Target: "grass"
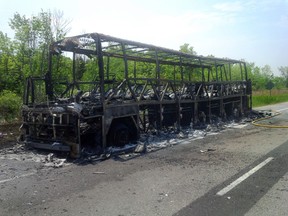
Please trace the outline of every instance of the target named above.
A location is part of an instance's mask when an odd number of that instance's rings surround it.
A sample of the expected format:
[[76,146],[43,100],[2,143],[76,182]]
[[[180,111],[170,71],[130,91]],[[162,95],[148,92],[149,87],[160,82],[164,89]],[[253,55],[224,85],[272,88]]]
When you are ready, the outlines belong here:
[[252,97],[252,107],[256,107],[273,104],[284,102],[287,102],[288,100],[288,90],[272,90],[271,93],[271,97],[270,95],[270,91],[268,90],[263,90],[261,91],[253,92]]

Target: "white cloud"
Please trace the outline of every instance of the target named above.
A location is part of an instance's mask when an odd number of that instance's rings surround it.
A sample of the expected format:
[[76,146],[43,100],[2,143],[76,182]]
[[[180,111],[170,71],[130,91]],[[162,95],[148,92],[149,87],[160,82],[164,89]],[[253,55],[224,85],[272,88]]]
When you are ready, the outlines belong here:
[[214,36],[210,33],[216,34],[222,28],[227,28],[227,26],[236,22],[235,18],[233,14],[226,14],[219,12],[210,11],[204,12],[191,10],[179,15],[174,16],[158,13],[153,13],[143,10],[138,10],[138,15],[132,12],[127,16],[121,16],[121,13],[127,13],[127,11],[113,11],[113,13],[103,14],[86,12],[90,16],[78,16],[78,18],[73,21],[72,25],[76,32],[72,28],[71,35],[80,34],[86,32],[92,32],[96,31],[102,33],[118,37],[166,47],[169,48],[178,49],[181,44],[191,41],[191,45],[193,45],[193,40],[199,36],[205,34],[209,37]]

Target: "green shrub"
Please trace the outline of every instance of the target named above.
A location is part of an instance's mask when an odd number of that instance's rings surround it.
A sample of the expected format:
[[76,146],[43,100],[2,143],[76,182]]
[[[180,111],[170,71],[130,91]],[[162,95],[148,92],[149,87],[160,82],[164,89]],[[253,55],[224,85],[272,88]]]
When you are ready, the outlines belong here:
[[12,121],[16,119],[20,116],[20,108],[22,104],[22,99],[16,94],[10,91],[6,90],[4,90],[4,91],[0,93],[0,122],[3,121]]

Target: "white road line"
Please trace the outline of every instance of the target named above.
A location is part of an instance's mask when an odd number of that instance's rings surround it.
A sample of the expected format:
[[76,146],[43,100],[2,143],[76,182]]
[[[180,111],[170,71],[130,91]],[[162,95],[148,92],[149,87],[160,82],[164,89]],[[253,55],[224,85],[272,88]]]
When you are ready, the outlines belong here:
[[221,196],[225,195],[225,194],[231,190],[243,181],[260,169],[272,160],[275,158],[271,157],[270,157],[266,159],[266,160],[259,164],[255,167],[237,179],[226,187],[219,191],[216,195]]
[[0,184],[3,183],[11,181],[16,179],[25,177],[30,176],[35,174],[37,172],[31,172],[33,173],[29,173],[18,176],[13,177],[8,179],[0,180]]

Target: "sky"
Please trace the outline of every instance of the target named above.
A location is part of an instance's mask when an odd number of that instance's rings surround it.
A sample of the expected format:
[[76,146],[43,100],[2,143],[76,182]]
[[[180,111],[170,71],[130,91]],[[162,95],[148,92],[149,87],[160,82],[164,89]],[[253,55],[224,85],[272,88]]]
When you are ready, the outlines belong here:
[[62,11],[65,19],[70,20],[70,29],[69,36],[93,32],[102,33],[121,38],[178,50],[181,45],[187,43],[194,48],[198,55],[213,55],[220,58],[228,58],[246,61],[260,67],[267,65],[271,66],[274,75],[280,75],[278,68],[282,66],[288,66],[288,0],[172,0],[50,0],[0,0],[0,31],[7,33],[9,37],[13,38],[13,32],[8,25],[9,21],[16,12],[27,17],[38,14],[41,10]]

